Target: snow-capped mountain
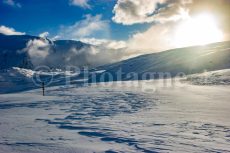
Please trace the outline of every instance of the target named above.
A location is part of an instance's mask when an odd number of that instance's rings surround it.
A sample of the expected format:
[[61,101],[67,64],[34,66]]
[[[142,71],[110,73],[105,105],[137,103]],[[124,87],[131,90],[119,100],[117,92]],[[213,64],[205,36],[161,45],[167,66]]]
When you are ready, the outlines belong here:
[[27,52],[19,52],[25,48],[28,41],[34,39],[38,39],[38,37],[31,36],[25,35],[15,35],[9,36],[1,34],[0,35],[0,69],[4,69],[14,67],[14,66],[19,67],[28,68],[32,68],[33,66],[30,60],[30,58]]
[[[106,71],[98,76],[98,78],[106,73],[114,74],[113,79],[115,80],[119,80],[119,78],[116,78],[116,73],[120,71],[122,72],[121,80],[129,80],[133,78],[127,77],[128,74],[133,72],[137,74],[140,80],[143,73],[150,72],[170,72],[172,77],[176,75],[180,72],[187,74],[201,73],[205,71],[210,71],[217,70],[226,69],[230,68],[230,42],[222,42],[218,43],[215,43],[203,46],[198,46],[183,48],[175,49],[157,53],[149,54],[144,55],[133,58],[112,64],[106,65],[98,68]],[[153,77],[157,78],[158,73]]]
[[[88,44],[86,44],[79,41],[66,40],[62,40],[52,41],[51,40],[29,35],[6,35],[0,34],[0,69],[6,69],[14,67],[18,67],[22,68],[33,69],[36,65],[35,60],[42,61],[42,65],[46,65],[52,67],[58,68],[63,67],[69,64],[74,65],[73,61],[78,57],[78,53],[72,54],[72,52],[80,52],[82,48],[88,48],[91,46]],[[42,55],[45,54],[45,57]],[[41,55],[42,59],[40,57]]]

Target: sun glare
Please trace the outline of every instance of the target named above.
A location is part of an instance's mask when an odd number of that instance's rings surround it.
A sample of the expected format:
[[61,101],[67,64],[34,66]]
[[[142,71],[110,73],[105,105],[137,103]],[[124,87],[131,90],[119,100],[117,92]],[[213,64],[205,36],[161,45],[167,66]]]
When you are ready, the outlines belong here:
[[209,43],[218,42],[223,40],[223,34],[221,30],[217,28],[217,23],[213,17],[209,14],[204,14],[191,18],[191,17],[180,25],[178,27],[176,31],[174,41],[174,45],[176,45],[176,47],[181,47],[197,45],[204,45]]

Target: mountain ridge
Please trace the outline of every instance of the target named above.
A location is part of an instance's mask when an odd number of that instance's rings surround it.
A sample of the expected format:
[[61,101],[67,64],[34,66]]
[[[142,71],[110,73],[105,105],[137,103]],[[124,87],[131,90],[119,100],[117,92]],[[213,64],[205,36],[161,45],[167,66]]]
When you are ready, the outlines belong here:
[[[212,71],[217,70],[226,69],[230,68],[230,41],[214,43],[202,46],[195,46],[182,48],[178,48],[160,52],[142,55],[119,62],[98,67],[99,70],[105,70],[105,72],[97,76],[97,80],[103,75],[105,75],[105,73],[109,73],[113,75],[113,79],[118,80],[116,77],[116,73],[121,70],[123,74],[121,80],[127,80],[131,79],[126,76],[131,73],[136,73],[139,80],[144,73],[153,72],[159,73],[160,72],[165,72],[163,73],[169,72],[172,77],[175,77],[178,73],[182,72],[185,74],[189,74],[200,73],[206,71]],[[160,77],[155,75],[152,77]]]
[[[76,48],[74,49],[78,50],[85,47],[89,47],[92,45],[84,43],[80,41],[68,40],[58,40],[52,41],[46,38],[36,37],[38,36],[22,35],[8,35],[0,34],[0,61],[1,61],[0,65],[0,69],[6,69],[14,67],[18,67],[23,68],[32,69],[35,67],[31,60],[31,56],[29,55],[28,51],[25,51],[25,47],[26,48],[29,41],[37,40],[46,41],[47,44],[50,45],[52,51],[51,52],[52,55],[50,57],[57,54],[62,55],[64,59],[65,58],[63,53],[62,50],[66,51],[64,53],[67,54],[67,52],[72,48]],[[50,64],[50,63],[49,59],[45,64]],[[51,63],[50,67],[54,67]],[[41,49],[38,45],[38,50]],[[59,68],[61,67],[56,67]]]

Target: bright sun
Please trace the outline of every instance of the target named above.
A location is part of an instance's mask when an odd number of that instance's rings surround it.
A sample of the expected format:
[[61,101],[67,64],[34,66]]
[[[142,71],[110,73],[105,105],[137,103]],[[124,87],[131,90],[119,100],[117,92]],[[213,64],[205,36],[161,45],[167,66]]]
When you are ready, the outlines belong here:
[[174,41],[174,45],[176,45],[176,47],[180,47],[196,45],[204,45],[209,43],[218,42],[223,40],[223,34],[221,30],[219,28],[218,30],[217,24],[213,17],[211,15],[207,14],[203,14],[192,18],[190,18],[184,22],[180,25],[178,27],[176,31]]

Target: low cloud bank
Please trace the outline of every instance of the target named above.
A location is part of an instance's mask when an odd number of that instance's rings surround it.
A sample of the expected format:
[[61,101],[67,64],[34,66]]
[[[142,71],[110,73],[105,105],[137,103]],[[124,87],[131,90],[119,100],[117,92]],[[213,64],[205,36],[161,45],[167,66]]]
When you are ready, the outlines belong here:
[[47,57],[51,52],[51,47],[48,41],[49,40],[43,39],[33,39],[35,40],[31,40],[27,43],[26,48],[22,49],[27,52],[28,52],[29,55],[31,59],[30,59],[33,65],[36,66],[40,65],[45,63]]
[[123,42],[110,41],[104,41],[96,45],[92,45],[84,43],[77,41],[65,40],[55,41],[51,41],[47,39],[42,38],[40,39],[36,39],[28,41],[26,48],[23,49],[24,52],[27,52],[34,67],[42,65],[46,65],[50,67],[57,68],[64,68],[67,66],[73,66],[84,67],[82,66],[94,67],[119,61],[123,59],[126,55],[126,54]]

